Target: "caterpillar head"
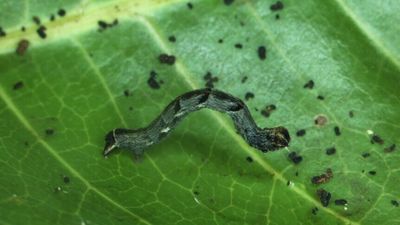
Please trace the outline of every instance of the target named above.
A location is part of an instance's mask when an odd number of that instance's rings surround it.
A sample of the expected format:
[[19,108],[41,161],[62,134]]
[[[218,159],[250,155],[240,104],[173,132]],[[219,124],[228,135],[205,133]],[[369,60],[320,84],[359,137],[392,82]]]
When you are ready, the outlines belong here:
[[290,136],[288,130],[285,128],[280,126],[280,127],[271,128],[267,128],[261,129],[254,146],[252,147],[255,147],[260,150],[264,152],[270,151],[274,151],[284,147],[288,147],[290,140]]

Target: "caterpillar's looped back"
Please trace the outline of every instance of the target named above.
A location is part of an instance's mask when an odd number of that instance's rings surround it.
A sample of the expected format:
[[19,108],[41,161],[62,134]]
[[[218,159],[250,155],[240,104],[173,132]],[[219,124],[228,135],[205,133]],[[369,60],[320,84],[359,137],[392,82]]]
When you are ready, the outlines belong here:
[[119,128],[110,131],[105,137],[106,144],[102,155],[106,156],[112,152],[115,148],[124,148],[132,150],[136,155],[141,155],[144,149],[154,144],[159,142],[171,132],[185,116],[192,112],[203,108],[207,108],[221,112],[226,113],[231,117],[238,132],[249,145],[264,152],[277,150],[277,149],[288,146],[290,139],[289,133],[287,129],[283,127],[267,128],[260,128],[257,126],[244,102],[237,98],[221,91],[210,89],[199,89],[184,94],[178,97],[168,105],[160,115],[146,128],[134,130]]

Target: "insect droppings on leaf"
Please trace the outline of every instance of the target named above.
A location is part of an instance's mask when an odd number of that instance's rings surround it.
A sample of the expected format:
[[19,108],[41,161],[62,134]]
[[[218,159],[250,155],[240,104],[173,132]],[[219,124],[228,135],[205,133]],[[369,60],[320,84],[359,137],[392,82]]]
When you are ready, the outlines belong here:
[[241,79],[241,83],[245,83],[247,81],[248,77],[246,76],[245,76]]
[[166,54],[165,53],[161,53],[163,54],[160,54],[158,58],[160,63],[165,64],[172,65],[174,64],[176,60],[175,56]]
[[222,44],[223,43],[223,39],[220,39],[219,38],[218,43]]
[[150,87],[150,88],[155,89],[160,89],[160,85],[158,81],[157,82],[156,78],[158,74],[153,70],[151,71],[150,72],[150,76],[148,80],[147,81],[147,82]]
[[19,41],[17,46],[16,53],[21,56],[23,56],[26,52],[29,46],[29,41],[25,39],[23,39]]
[[21,29],[22,32],[25,32],[26,30],[25,26],[22,26]]
[[253,98],[254,98],[254,94],[251,92],[247,92],[245,95],[245,100],[247,101]]
[[379,136],[375,134],[374,133],[371,137],[371,142],[372,144],[377,143],[381,145],[384,144],[384,140]]
[[326,98],[324,96],[320,95],[318,95],[317,98],[319,100],[324,100]]
[[271,5],[270,8],[271,11],[275,11],[282,10],[284,7],[283,3],[281,1],[277,1],[277,2]]
[[315,208],[312,208],[312,213],[313,215],[317,215],[317,213],[319,209],[317,207],[313,207]]
[[351,109],[351,111],[349,111],[349,117],[352,118],[354,117],[354,113]]
[[252,163],[253,161],[252,157],[248,156],[249,157],[246,157],[247,162]]
[[190,1],[189,3],[188,1],[187,6],[189,10],[193,9],[193,5]]
[[70,178],[69,177],[64,175],[63,178],[63,182],[66,184],[70,183]]
[[313,89],[314,85],[314,81],[313,80],[309,80],[303,87],[307,89]]
[[258,55],[260,59],[261,60],[265,60],[266,58],[266,52],[267,54],[266,47],[264,46],[259,46],[257,50]]
[[336,136],[340,136],[341,134],[340,128],[337,126],[334,127],[334,132]]
[[13,90],[17,90],[23,88],[24,87],[24,83],[21,81],[19,81],[13,85]]
[[297,154],[296,152],[292,152],[288,154],[288,158],[295,164],[299,164],[303,159],[302,156],[298,155]]
[[275,17],[276,20],[279,20],[280,19],[280,15],[278,14],[276,14]]
[[66,11],[63,9],[59,9],[57,13],[60,17],[64,17],[66,15]]
[[39,17],[37,16],[33,16],[32,19],[35,24],[39,26],[41,23],[41,21]]
[[56,15],[52,14],[50,16],[50,21],[54,21],[55,20],[55,16]]
[[234,45],[236,47],[234,48],[241,49],[243,48],[243,45],[239,43],[238,43]]
[[331,169],[329,167],[326,171],[326,173],[320,175],[314,176],[311,178],[311,183],[313,184],[317,184],[317,185],[329,182],[332,177],[333,179],[333,173]]
[[124,94],[127,98],[128,96],[129,98],[130,94],[129,90],[124,90]]
[[306,130],[305,129],[301,129],[296,132],[296,136],[301,137],[305,135],[306,134]]
[[393,144],[388,147],[384,148],[384,152],[387,153],[393,152],[396,148],[396,146],[397,145]]
[[224,0],[224,4],[228,6],[230,5],[235,1],[233,0]]
[[169,36],[168,39],[169,41],[174,43],[175,41],[176,43],[176,37],[173,35]]
[[199,192],[198,191],[194,191],[193,194],[195,195],[199,195]]
[[0,25],[0,37],[2,37],[6,36],[6,33]]
[[40,38],[45,39],[47,36],[46,32],[45,34],[46,28],[47,27],[41,26],[37,29],[37,34],[38,34]]
[[395,200],[391,200],[391,204],[396,207],[399,207],[400,206],[399,202]]
[[328,155],[332,155],[336,153],[336,148],[335,147],[331,147],[326,149],[326,154]]
[[362,153],[362,157],[365,158],[369,157],[370,155],[370,153],[366,152],[364,153]]
[[371,175],[376,175],[376,171],[369,171],[368,173]]
[[322,126],[326,124],[328,122],[328,118],[324,115],[320,114],[322,115],[317,115],[314,119],[314,124],[318,126]]
[[272,112],[276,110],[276,106],[273,104],[269,104],[271,105],[267,105],[262,111],[261,109],[261,113],[264,117],[268,118]]
[[348,203],[347,200],[343,199],[336,199],[335,201],[335,205],[346,205]]
[[46,135],[48,135],[49,136],[54,134],[54,130],[50,128],[49,128],[45,130]]
[[212,88],[214,87],[214,83],[217,82],[218,82],[219,78],[218,80],[218,77],[212,77],[214,76],[210,73],[212,72],[207,72],[204,76],[203,78],[206,82],[205,86],[208,88]]
[[325,207],[327,207],[329,204],[329,202],[331,198],[331,193],[327,191],[324,189],[318,189],[316,192],[318,197],[319,197],[321,204]]

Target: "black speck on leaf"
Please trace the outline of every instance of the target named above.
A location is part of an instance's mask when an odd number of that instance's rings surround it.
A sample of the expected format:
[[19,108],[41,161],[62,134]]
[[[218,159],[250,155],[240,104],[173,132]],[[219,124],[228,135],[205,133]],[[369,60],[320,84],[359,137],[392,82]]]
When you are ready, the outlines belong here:
[[336,199],[335,201],[335,205],[346,205],[347,204],[347,200],[343,199]]
[[26,30],[25,26],[22,26],[21,29],[22,32],[25,32]]
[[189,10],[193,9],[193,4],[190,2],[188,2],[187,5],[188,9],[191,9]]
[[261,113],[263,116],[268,118],[272,112],[276,110],[276,106],[273,104],[269,104],[271,105],[267,105],[262,111],[261,109]]
[[22,81],[19,81],[13,85],[13,90],[17,90],[23,88],[24,84]]
[[176,60],[175,56],[166,54],[165,53],[161,53],[163,54],[160,54],[158,58],[160,63],[165,64],[172,65],[174,64]]
[[124,90],[124,94],[127,98],[128,96],[129,98],[130,94],[129,90]]
[[66,184],[70,183],[70,178],[67,176],[63,176],[63,182]]
[[223,0],[225,5],[229,6],[230,5],[235,1],[233,0]]
[[58,15],[61,17],[65,16],[66,15],[66,11],[63,9],[59,9],[58,11]]
[[248,77],[246,76],[244,76],[241,81],[241,83],[245,83],[247,81]]
[[385,153],[389,153],[394,151],[396,149],[396,145],[394,144],[390,145],[390,146],[385,148],[384,151]]
[[279,20],[280,19],[280,15],[278,14],[276,14],[275,17],[276,20]]
[[235,48],[240,49],[244,48],[243,47],[243,45],[239,43],[237,43],[236,45],[235,43]]
[[372,144],[377,143],[382,145],[383,143],[384,145],[384,140],[379,136],[375,134],[374,133],[371,137],[371,142]]
[[296,132],[296,136],[301,137],[305,135],[306,134],[306,130],[305,129],[301,129]]
[[265,60],[266,58],[266,52],[267,54],[266,47],[264,46],[259,46],[257,52],[260,59],[261,60]]
[[45,130],[46,135],[50,135],[49,136],[54,134],[54,130],[50,128],[49,128]]
[[0,25],[0,37],[2,37],[6,36],[6,33]]
[[147,82],[150,87],[150,88],[155,89],[160,89],[160,85],[156,78],[157,77],[157,73],[156,72],[152,70],[150,73],[150,76],[148,80],[147,81]]
[[39,17],[37,16],[33,16],[32,19],[35,24],[39,26],[41,23],[41,21]]
[[99,20],[98,22],[98,26],[102,29],[106,29],[108,26],[108,25],[105,21]]
[[371,175],[376,175],[376,171],[369,171],[368,173]]
[[247,92],[245,95],[245,100],[247,101],[253,98],[254,98],[254,94],[251,92]]
[[324,189],[318,189],[317,192],[317,196],[319,197],[321,204],[325,207],[327,207],[329,204],[329,202],[331,198],[331,193],[327,191]]
[[247,162],[252,163],[253,161],[252,157],[248,156],[249,157],[246,157]]
[[219,38],[218,43],[222,44],[223,43],[223,39],[220,39]]
[[207,72],[204,76],[203,78],[206,82],[205,86],[208,88],[212,88],[214,87],[214,83],[218,82],[219,78],[218,80],[218,77],[212,77],[214,76],[210,73],[212,72]]
[[399,202],[395,200],[391,200],[391,204],[396,207],[399,207],[400,205],[400,203]]
[[195,195],[199,195],[199,192],[198,191],[194,191],[193,194]]
[[283,3],[280,1],[278,1],[270,6],[271,11],[275,11],[282,10],[284,7]]
[[50,16],[50,21],[54,21],[55,20],[55,16],[56,15],[52,14]]
[[176,42],[176,37],[172,35],[170,36],[169,36],[168,40],[171,42]]
[[352,118],[354,117],[354,113],[351,109],[351,111],[349,111],[349,117]]
[[41,26],[37,29],[37,34],[38,34],[40,38],[45,39],[47,36],[46,32],[45,34],[46,28],[47,27]]
[[340,128],[337,126],[334,127],[334,132],[336,136],[340,136],[341,134]]
[[299,155],[298,156],[296,152],[293,152],[289,153],[288,157],[294,164],[298,164],[303,160],[302,156]]
[[324,96],[320,95],[318,95],[317,98],[319,100],[324,100],[326,98]]
[[336,148],[335,147],[331,147],[326,149],[326,154],[328,155],[332,155],[336,153]]
[[361,157],[366,158],[370,156],[370,153],[366,152],[361,155],[363,156]]
[[309,80],[303,87],[309,89],[313,89],[314,85],[314,81],[313,80]]
[[319,209],[317,207],[313,207],[315,208],[312,208],[312,213],[313,215],[317,215],[317,213]]

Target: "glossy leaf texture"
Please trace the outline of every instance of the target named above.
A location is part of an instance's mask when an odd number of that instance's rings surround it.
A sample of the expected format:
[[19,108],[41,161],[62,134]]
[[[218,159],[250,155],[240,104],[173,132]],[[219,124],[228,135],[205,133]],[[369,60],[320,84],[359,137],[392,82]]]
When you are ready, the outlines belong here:
[[[400,155],[398,147],[400,132],[400,40],[399,35],[400,5],[399,1],[347,0],[284,0],[283,9],[271,10],[276,1],[264,0],[236,0],[160,1],[124,0],[74,1],[0,1],[0,23],[3,33],[0,40],[0,224],[352,224],[400,224],[400,218]],[[256,121],[262,127],[286,126],[292,138],[289,148],[264,154],[248,146],[236,132],[228,116],[221,113],[204,110],[190,114],[165,141],[148,149],[143,159],[135,162],[130,152],[122,150],[106,159],[102,155],[105,133],[116,127],[140,128],[150,123],[170,101],[182,93],[208,85],[244,99]],[[323,189],[332,194],[328,206],[322,206],[317,189]],[[312,184],[311,178],[324,174],[329,167],[333,175],[320,184]],[[159,54],[175,55],[177,61],[172,65],[160,63]],[[293,151],[303,159],[297,165],[287,156]],[[267,49],[265,59],[259,58],[258,49],[263,46]],[[337,199],[346,199],[347,205],[335,205]],[[39,27],[45,33],[47,38],[41,38],[38,34]],[[306,134],[300,136],[295,134],[303,128]],[[327,148],[335,148],[332,154],[327,154]]]

